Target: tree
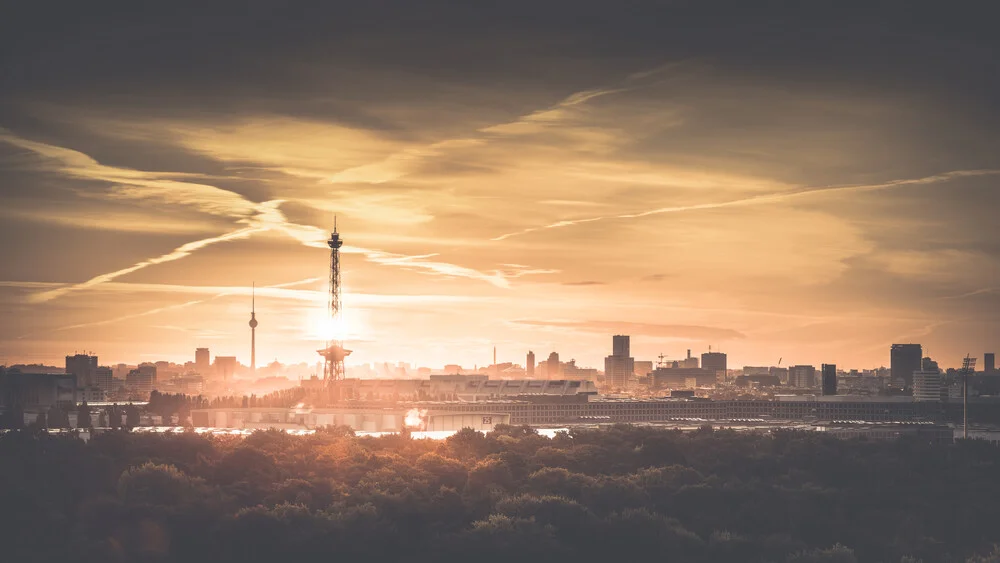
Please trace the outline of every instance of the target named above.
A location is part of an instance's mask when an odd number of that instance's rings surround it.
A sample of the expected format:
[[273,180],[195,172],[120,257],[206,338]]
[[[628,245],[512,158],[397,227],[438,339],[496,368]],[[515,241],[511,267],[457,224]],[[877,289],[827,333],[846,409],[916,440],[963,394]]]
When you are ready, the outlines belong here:
[[130,429],[139,426],[140,422],[140,417],[138,408],[132,404],[128,404],[125,408],[126,427]]
[[77,428],[92,428],[91,411],[86,401],[84,401],[77,407]]

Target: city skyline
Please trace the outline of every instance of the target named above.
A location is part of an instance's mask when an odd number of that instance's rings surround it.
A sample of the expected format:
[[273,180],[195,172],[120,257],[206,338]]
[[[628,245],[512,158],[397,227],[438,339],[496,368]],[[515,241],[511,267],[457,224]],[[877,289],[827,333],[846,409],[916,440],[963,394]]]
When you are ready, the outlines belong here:
[[[400,20],[384,28],[381,10],[360,5],[342,30],[334,7],[314,6],[315,16],[290,27],[261,28],[250,15],[207,8],[200,30],[175,36],[176,15],[153,7],[126,9],[110,19],[77,6],[57,13],[22,4],[0,26],[0,180],[3,186],[0,231],[11,243],[0,248],[1,363],[55,363],[76,349],[123,361],[190,360],[198,347],[250,364],[249,301],[264,320],[255,337],[257,362],[312,363],[332,328],[326,325],[328,246],[335,213],[343,234],[344,340],[354,363],[406,361],[415,365],[486,365],[493,359],[522,363],[528,350],[602,367],[612,334],[629,334],[634,359],[682,358],[686,350],[727,352],[730,365],[888,366],[890,345],[913,342],[945,369],[1000,347],[1000,231],[998,70],[989,29],[958,14],[936,14],[932,32],[886,8],[871,7],[872,28],[855,27],[817,8],[790,10],[787,31],[772,29],[760,13],[699,8],[667,18],[576,3],[534,10],[527,23],[501,8],[398,8]],[[156,42],[136,40],[130,29],[160,30]],[[564,26],[564,8],[578,16]]]

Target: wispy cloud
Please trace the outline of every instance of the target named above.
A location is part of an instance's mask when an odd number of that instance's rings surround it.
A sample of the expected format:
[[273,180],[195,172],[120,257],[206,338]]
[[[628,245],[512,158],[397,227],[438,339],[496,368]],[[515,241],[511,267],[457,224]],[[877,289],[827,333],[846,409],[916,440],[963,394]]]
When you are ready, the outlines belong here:
[[247,227],[221,235],[187,243],[176,248],[171,252],[136,263],[128,267],[96,276],[84,282],[65,286],[35,294],[28,298],[30,302],[37,303],[49,301],[73,292],[99,285],[154,265],[166,263],[184,258],[196,251],[210,245],[233,240],[246,238],[253,234],[267,229],[259,227]]
[[528,326],[585,332],[599,334],[623,334],[640,335],[648,337],[690,340],[711,340],[715,341],[739,339],[745,338],[744,334],[733,329],[692,325],[684,325],[591,320],[577,321],[543,320],[521,319],[513,323]]
[[912,185],[924,185],[945,182],[959,178],[994,175],[1000,174],[1000,170],[985,169],[983,170],[960,170],[919,178],[894,180],[881,183],[870,184],[809,187],[775,193],[766,194],[726,201],[682,206],[664,207],[640,212],[601,216],[559,221],[536,227],[532,227],[494,237],[490,240],[500,241],[515,237],[546,230],[573,226],[600,221],[641,218],[655,215],[757,205],[780,202],[798,198],[838,192],[853,192],[881,190]]

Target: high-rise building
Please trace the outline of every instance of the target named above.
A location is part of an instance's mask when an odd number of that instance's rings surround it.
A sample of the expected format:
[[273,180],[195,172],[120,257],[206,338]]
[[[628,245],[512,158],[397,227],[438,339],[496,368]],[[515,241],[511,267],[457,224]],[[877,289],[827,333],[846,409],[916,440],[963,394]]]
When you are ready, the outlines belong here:
[[94,373],[95,377],[94,385],[99,388],[106,394],[111,393],[114,389],[114,383],[113,372],[111,368],[106,366],[101,366],[96,368]]
[[249,325],[251,329],[251,353],[250,366],[251,374],[254,374],[256,370],[255,351],[255,330],[258,325],[258,322],[255,316],[255,283],[252,288],[252,303],[251,318],[249,322]]
[[815,387],[815,367],[811,365],[796,365],[789,368],[788,380],[791,386],[799,388],[811,388]]
[[709,352],[701,354],[701,367],[704,369],[716,372],[727,372],[727,356],[725,353],[717,352]]
[[922,348],[920,344],[892,344],[890,354],[890,360],[891,380],[895,383],[900,383],[906,388],[912,388],[913,382],[913,373],[921,369],[922,359]]
[[206,376],[209,372],[211,363],[210,356],[210,352],[209,348],[196,348],[195,355],[195,367],[199,374],[199,375]]
[[525,367],[526,371],[526,377],[531,378],[534,376],[535,370],[535,356],[533,352],[529,350],[527,354]]
[[612,355],[626,357],[630,355],[630,337],[627,335],[613,335],[613,350]]
[[98,357],[86,354],[78,354],[65,357],[65,372],[76,376],[77,386],[81,388],[95,386],[95,373],[98,367]]
[[995,353],[984,353],[984,370],[987,374],[996,371],[995,364]]
[[835,364],[822,364],[821,370],[822,376],[822,395],[826,396],[837,395],[837,368]]
[[215,356],[215,370],[217,375],[221,377],[225,381],[229,381],[234,374],[237,363],[235,356]]
[[546,377],[549,379],[559,379],[561,376],[561,368],[558,353],[553,351],[549,356],[546,363]]
[[926,371],[924,370],[919,370],[913,373],[913,396],[915,401],[929,401],[933,402],[941,400],[943,382],[942,375],[939,370]]
[[617,391],[627,389],[634,375],[635,368],[634,363],[634,358],[629,356],[630,350],[630,340],[628,335],[613,335],[613,354],[605,358],[605,377],[606,385],[611,389]]

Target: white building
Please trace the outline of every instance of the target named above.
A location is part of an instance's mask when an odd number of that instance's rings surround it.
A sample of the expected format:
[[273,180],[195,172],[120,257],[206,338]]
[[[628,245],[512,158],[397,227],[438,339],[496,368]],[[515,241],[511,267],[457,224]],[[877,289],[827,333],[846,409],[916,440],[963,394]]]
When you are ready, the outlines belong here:
[[913,374],[913,398],[917,401],[940,401],[942,392],[943,380],[943,375],[938,371],[915,371]]

